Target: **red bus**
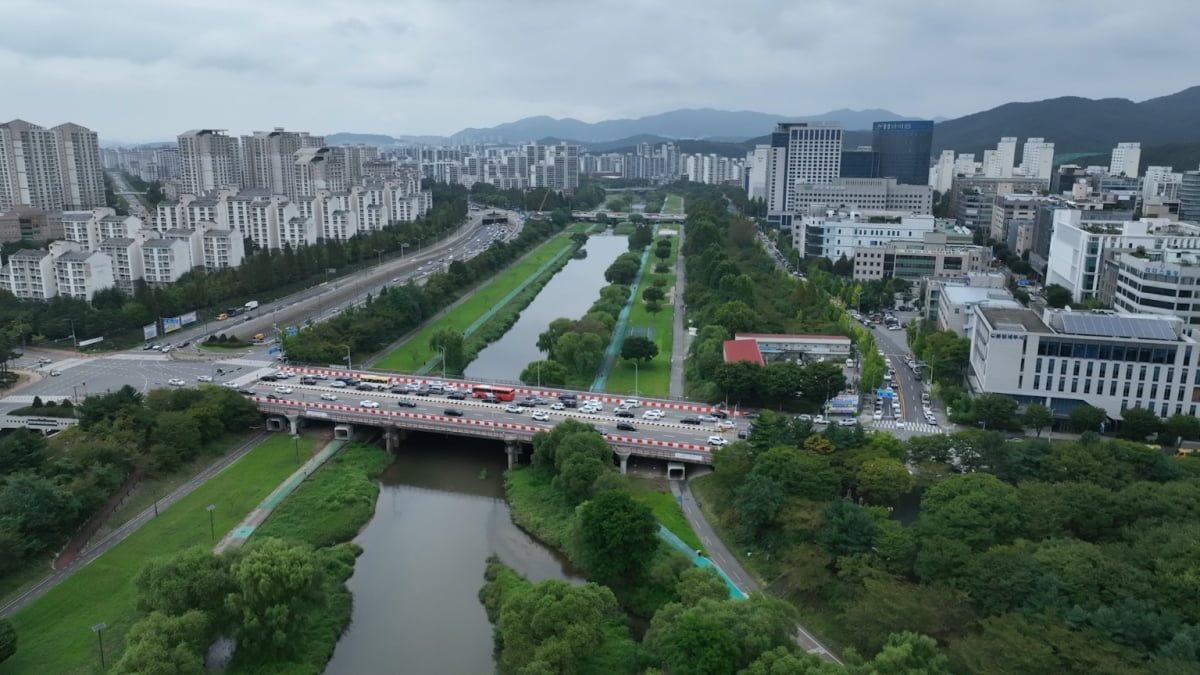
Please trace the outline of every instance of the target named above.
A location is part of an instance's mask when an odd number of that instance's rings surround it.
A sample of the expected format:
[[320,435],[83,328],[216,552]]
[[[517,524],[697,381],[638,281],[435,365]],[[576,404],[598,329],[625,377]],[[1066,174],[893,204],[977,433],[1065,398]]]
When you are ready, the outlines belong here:
[[472,395],[476,398],[486,398],[493,397],[501,401],[513,401],[515,397],[515,389],[511,387],[496,386],[490,385],[476,385],[472,387]]

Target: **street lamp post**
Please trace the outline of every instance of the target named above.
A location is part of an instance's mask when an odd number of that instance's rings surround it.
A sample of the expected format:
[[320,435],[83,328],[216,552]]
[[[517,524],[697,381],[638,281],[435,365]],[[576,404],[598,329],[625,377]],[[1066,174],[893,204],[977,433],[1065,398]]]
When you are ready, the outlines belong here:
[[635,368],[635,397],[639,395],[639,370],[638,361],[635,359],[633,364]]
[[301,437],[297,434],[293,434],[292,439],[294,443],[294,450],[297,463],[300,464],[300,457],[298,447],[298,442]]
[[446,349],[444,345],[440,349],[441,355],[442,379],[445,380],[446,378]]
[[104,650],[102,635],[103,630],[107,627],[106,623],[101,622],[92,626],[91,629],[97,634],[102,668],[106,669],[105,655]]
[[351,351],[349,345],[344,345],[346,350],[346,357],[345,359],[347,363],[347,371],[352,370]]
[[374,249],[377,253],[378,257],[378,265],[382,267],[382,257],[383,249]]
[[211,504],[205,507],[210,517],[210,538],[215,542],[215,526],[214,517],[215,505]]
[[536,361],[537,367],[537,385],[540,389],[541,385],[540,374],[541,360]]

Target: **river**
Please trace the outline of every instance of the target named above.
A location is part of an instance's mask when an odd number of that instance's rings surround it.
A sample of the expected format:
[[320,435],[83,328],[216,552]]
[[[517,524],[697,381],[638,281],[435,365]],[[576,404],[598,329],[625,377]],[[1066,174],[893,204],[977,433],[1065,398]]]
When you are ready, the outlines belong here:
[[534,582],[552,577],[582,584],[582,576],[554,552],[531,539],[512,523],[504,496],[502,475],[507,465],[501,442],[418,433],[403,442],[396,460],[380,477],[382,486],[373,518],[355,540],[364,550],[347,585],[355,597],[351,625],[342,636],[325,671],[326,675],[477,673],[494,673],[493,629],[478,598],[487,557],[493,554]]
[[531,362],[545,358],[536,345],[538,337],[554,319],[562,317],[577,319],[599,298],[599,290],[607,285],[603,273],[620,254],[628,250],[627,236],[603,233],[590,236],[586,246],[587,258],[573,259],[551,279],[505,335],[482,350],[476,359],[466,367],[465,376],[472,379],[517,381],[521,372]]

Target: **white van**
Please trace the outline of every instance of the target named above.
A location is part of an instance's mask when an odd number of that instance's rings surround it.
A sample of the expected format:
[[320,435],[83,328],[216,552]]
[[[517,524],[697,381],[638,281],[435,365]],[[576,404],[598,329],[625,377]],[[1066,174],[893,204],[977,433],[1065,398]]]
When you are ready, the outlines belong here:
[[636,399],[625,399],[621,401],[621,405],[627,408],[639,408],[641,405],[640,400]]

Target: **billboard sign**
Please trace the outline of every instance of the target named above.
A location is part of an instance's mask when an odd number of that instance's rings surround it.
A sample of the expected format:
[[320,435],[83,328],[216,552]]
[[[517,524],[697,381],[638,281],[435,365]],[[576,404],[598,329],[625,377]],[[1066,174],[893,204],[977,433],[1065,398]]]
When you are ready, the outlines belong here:
[[81,341],[77,342],[79,346],[82,347],[102,342],[105,339],[101,336],[99,337]]
[[179,317],[181,321],[181,325],[185,326],[197,321],[197,315],[195,311],[194,311],[183,314]]
[[144,339],[149,340],[157,337],[158,333],[157,324],[155,323],[154,323],[143,326]]
[[162,318],[163,332],[166,334],[181,329],[182,325],[181,321],[181,317],[168,317],[166,318]]

